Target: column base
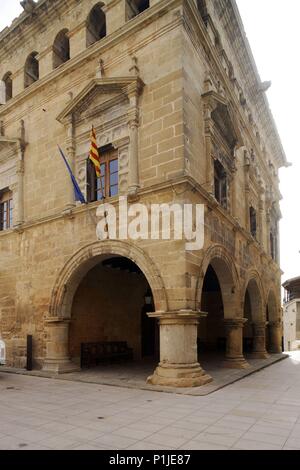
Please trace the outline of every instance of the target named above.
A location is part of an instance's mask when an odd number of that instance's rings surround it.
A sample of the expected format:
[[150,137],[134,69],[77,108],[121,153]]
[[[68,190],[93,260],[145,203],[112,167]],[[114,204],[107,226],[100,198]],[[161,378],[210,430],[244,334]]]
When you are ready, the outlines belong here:
[[198,363],[193,364],[161,364],[155,369],[154,374],[147,379],[148,384],[165,386],[174,387],[184,387],[188,388],[201,386],[211,382],[213,379],[207,374],[205,372]]
[[269,355],[272,354],[280,354],[282,353],[282,349],[280,348],[281,349],[270,348],[268,351]]
[[244,357],[242,356],[243,357],[231,358],[225,358],[225,359],[222,364],[224,368],[243,369],[250,367],[250,364],[246,361]]
[[254,359],[266,359],[270,357],[270,355],[266,352],[253,352],[248,354],[249,358]]
[[81,370],[79,366],[75,364],[69,359],[65,358],[67,359],[45,359],[42,370],[46,372],[57,374],[76,372]]

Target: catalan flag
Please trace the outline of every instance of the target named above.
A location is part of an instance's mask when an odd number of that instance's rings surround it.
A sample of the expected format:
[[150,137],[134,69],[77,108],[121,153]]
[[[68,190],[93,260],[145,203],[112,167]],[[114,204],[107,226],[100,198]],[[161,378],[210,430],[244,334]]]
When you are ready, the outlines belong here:
[[97,143],[96,135],[94,127],[92,127],[91,136],[91,145],[90,149],[89,158],[94,165],[97,178],[101,178],[101,173],[100,158]]

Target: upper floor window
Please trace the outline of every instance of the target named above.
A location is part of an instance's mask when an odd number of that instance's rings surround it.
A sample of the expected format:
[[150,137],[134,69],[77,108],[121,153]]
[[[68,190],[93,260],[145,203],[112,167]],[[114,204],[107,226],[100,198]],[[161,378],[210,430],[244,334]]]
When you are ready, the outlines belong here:
[[29,86],[35,82],[39,79],[39,63],[36,57],[37,57],[38,53],[36,52],[32,52],[28,57],[25,64],[24,77],[24,86],[25,88]]
[[207,9],[206,0],[197,0],[197,7],[200,14],[204,22],[207,23],[207,19],[208,15]]
[[127,19],[129,20],[138,15],[144,11],[149,8],[150,4],[149,5],[149,0],[127,0],[126,4],[127,10]]
[[222,164],[217,160],[215,160],[214,165],[214,191],[216,200],[223,206],[221,207],[227,208],[228,204],[227,197],[228,199],[228,179],[227,174]]
[[277,259],[277,237],[276,233],[274,233],[271,229],[270,236],[270,254],[273,260],[276,261]]
[[13,89],[12,74],[9,72],[4,75],[3,79],[5,90],[5,103],[11,99],[13,95]]
[[257,223],[256,210],[251,206],[249,210],[250,224],[250,230],[251,234],[255,239],[257,232]]
[[54,69],[58,67],[62,64],[66,62],[70,59],[70,46],[69,39],[67,35],[68,31],[66,29],[61,31],[57,34],[57,35],[54,41],[53,48],[53,67]]
[[103,3],[98,3],[100,4],[95,5],[91,11],[88,17],[87,22],[87,34],[86,41],[87,47],[93,44],[101,39],[106,36],[106,18],[104,13],[102,9]]
[[87,163],[87,198],[88,202],[92,202],[102,200],[104,195],[104,198],[116,196],[118,193],[118,158],[117,151],[110,146],[99,148],[100,162],[101,160],[101,178],[97,178],[94,165],[88,158]]
[[12,228],[13,224],[13,206],[12,193],[9,191],[2,191],[4,192],[0,192],[0,231],[6,230]]

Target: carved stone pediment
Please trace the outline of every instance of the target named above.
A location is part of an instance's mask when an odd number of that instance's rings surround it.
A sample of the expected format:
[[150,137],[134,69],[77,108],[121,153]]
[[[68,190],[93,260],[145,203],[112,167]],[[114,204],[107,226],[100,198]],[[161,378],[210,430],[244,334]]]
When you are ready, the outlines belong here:
[[57,118],[58,121],[64,124],[68,119],[70,115],[76,116],[80,116],[84,114],[103,111],[123,102],[129,103],[129,99],[132,93],[139,95],[144,85],[142,81],[139,77],[121,77],[117,78],[101,78],[92,80],[74,99],[72,99],[65,109],[61,112]]
[[225,141],[230,149],[234,150],[235,146],[243,146],[242,139],[238,124],[231,109],[230,105],[226,99],[221,95],[213,91],[208,92],[203,94],[202,97],[204,104],[209,111],[210,118],[211,118],[217,130],[222,137]]

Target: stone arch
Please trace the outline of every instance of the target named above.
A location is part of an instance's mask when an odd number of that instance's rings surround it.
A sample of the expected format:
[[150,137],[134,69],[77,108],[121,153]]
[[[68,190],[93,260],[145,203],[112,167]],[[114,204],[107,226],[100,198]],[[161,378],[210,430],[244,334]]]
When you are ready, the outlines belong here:
[[62,64],[66,62],[70,59],[70,43],[68,35],[68,29],[62,29],[56,36],[53,43],[53,69],[57,68],[58,67]]
[[106,16],[102,7],[106,5],[102,2],[97,2],[91,10],[87,18],[86,25],[86,46],[88,47],[106,36]]
[[131,0],[127,2],[127,20],[129,20],[138,15],[150,7],[150,3],[149,0]]
[[152,291],[156,311],[168,311],[168,303],[164,284],[158,269],[152,260],[143,250],[124,241],[117,241],[105,240],[92,243],[80,249],[71,257],[60,272],[52,292],[49,311],[50,317],[66,319],[71,317],[72,300],[77,289],[81,281],[86,274],[91,269],[104,259],[116,255],[130,259],[138,266],[145,276],[149,284]]
[[201,304],[201,300],[204,278],[209,265],[211,265],[215,272],[218,278],[222,294],[222,298],[224,307],[224,318],[232,318],[240,316],[237,308],[240,289],[238,274],[233,260],[224,247],[220,245],[215,245],[210,248],[207,251],[202,262],[196,288],[196,297],[195,301],[197,310]]
[[32,52],[27,58],[25,63],[24,74],[24,87],[26,88],[35,82],[39,79],[39,63],[37,58],[38,54],[37,52]]
[[248,292],[250,302],[251,306],[251,311],[252,321],[256,323],[258,322],[262,322],[266,320],[265,309],[265,300],[263,285],[259,274],[257,270],[252,270],[247,274],[243,289],[242,304],[244,310],[245,301],[247,293]]

